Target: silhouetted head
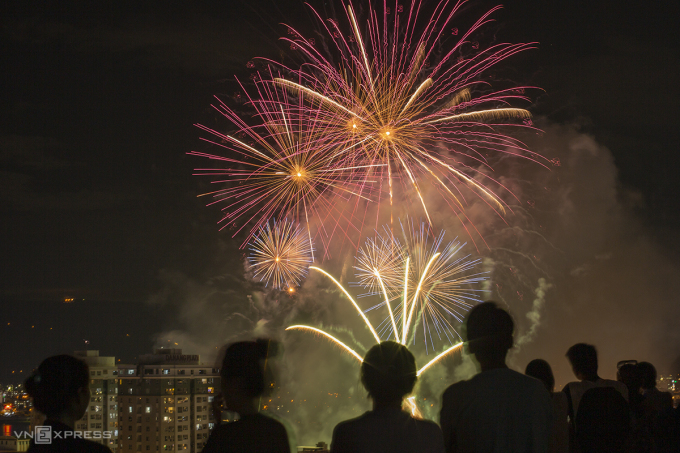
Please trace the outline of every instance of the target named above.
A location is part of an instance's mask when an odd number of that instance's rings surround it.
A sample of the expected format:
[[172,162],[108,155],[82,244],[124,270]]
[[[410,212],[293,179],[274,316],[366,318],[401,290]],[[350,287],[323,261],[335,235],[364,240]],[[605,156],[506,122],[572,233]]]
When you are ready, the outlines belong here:
[[361,379],[371,398],[379,404],[386,404],[399,402],[412,391],[417,379],[417,372],[415,359],[413,355],[404,345],[391,341],[386,341],[372,347],[367,353],[361,366]]
[[467,351],[475,355],[478,361],[482,362],[490,360],[504,360],[508,350],[513,346],[513,339],[514,323],[509,313],[498,307],[495,302],[488,301],[474,307],[470,312],[465,322],[466,344]]
[[273,382],[265,383],[265,360],[271,355],[275,355],[278,344],[271,340],[263,339],[233,343],[226,349],[220,370],[224,395],[225,399],[235,392],[250,398],[255,398],[263,394],[265,388],[272,386]]
[[597,377],[598,366],[597,351],[593,345],[582,343],[578,343],[569,348],[566,355],[571,364],[573,372],[578,379],[583,380],[591,380]]
[[86,363],[74,357],[67,355],[58,355],[45,359],[25,382],[25,389],[33,399],[34,407],[49,419],[58,419],[65,415],[71,416],[76,420],[81,418],[85,412],[90,397],[89,386],[89,369]]
[[542,381],[548,391],[553,393],[555,382],[554,376],[551,368],[547,361],[540,359],[535,359],[530,362],[527,366],[525,370],[525,374],[529,376],[533,377]]
[[617,380],[623,383],[627,386],[629,391],[630,396],[633,392],[638,392],[640,385],[640,381],[639,374],[637,368],[637,361],[633,360],[629,360],[625,361],[622,361],[617,364]]
[[636,365],[636,370],[639,376],[641,388],[647,390],[654,388],[656,385],[657,373],[655,367],[651,363],[647,362],[641,362]]

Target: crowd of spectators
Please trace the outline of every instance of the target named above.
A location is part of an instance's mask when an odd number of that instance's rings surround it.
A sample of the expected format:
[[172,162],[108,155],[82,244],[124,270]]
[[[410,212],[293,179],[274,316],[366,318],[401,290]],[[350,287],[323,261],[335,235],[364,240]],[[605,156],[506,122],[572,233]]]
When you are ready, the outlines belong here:
[[[555,392],[555,380],[549,363],[542,359],[531,360],[523,374],[510,369],[506,363],[507,352],[513,347],[514,323],[510,314],[493,302],[485,302],[471,309],[464,325],[465,349],[474,359],[479,372],[471,378],[450,385],[443,394],[439,424],[417,418],[403,408],[405,398],[412,392],[417,379],[416,359],[404,345],[390,341],[377,344],[368,351],[361,366],[361,381],[373,402],[373,408],[359,417],[342,422],[334,428],[331,446],[332,453],[442,453],[446,452],[481,453],[653,453],[680,452],[680,408],[673,409],[671,395],[656,389],[656,371],[652,363],[627,360],[618,363],[617,381],[600,378],[598,374],[597,351],[593,345],[578,342],[565,353],[577,380],[567,384],[561,392]],[[269,339],[231,344],[225,349],[220,371],[222,390],[213,407],[215,420],[221,421],[223,409],[239,414],[238,422],[216,424],[202,452],[290,453],[295,448],[287,428],[282,423],[259,412],[259,400],[269,387],[271,367],[266,366],[268,359],[275,354],[278,345]],[[34,400],[35,407],[47,416],[46,424],[56,431],[73,430],[74,421],[82,417],[89,401],[88,370],[84,362],[69,356],[47,358],[26,382],[26,388]],[[64,451],[105,452],[109,449],[90,440],[65,438],[48,445],[32,444],[29,451]]]

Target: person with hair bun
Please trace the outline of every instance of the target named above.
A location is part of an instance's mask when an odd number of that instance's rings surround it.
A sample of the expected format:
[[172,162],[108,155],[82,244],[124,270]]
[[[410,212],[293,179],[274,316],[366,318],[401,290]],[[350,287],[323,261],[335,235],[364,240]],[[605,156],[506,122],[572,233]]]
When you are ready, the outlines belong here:
[[[291,449],[286,429],[283,424],[259,412],[259,399],[273,384],[273,379],[266,378],[270,373],[270,367],[265,368],[266,361],[275,354],[278,344],[270,340],[258,340],[233,343],[226,348],[220,370],[222,393],[214,400],[213,407],[216,425],[202,451],[204,453],[222,452],[237,453],[290,453]],[[239,414],[238,422],[222,423],[222,409]]]
[[414,356],[404,345],[391,341],[386,341],[372,347],[365,356],[361,366],[361,380],[373,402],[373,409],[359,417],[339,423],[334,429],[331,447],[331,453],[343,453],[348,452],[361,453],[444,453],[444,444],[441,430],[434,422],[414,418],[402,408],[404,397],[412,392],[417,379],[417,370]]
[[75,422],[83,417],[87,409],[90,400],[89,379],[89,369],[87,363],[66,354],[46,358],[25,382],[26,390],[33,400],[34,408],[46,416],[43,426],[51,426],[50,443],[36,444],[34,438],[31,442],[28,452],[72,452],[95,453],[111,453],[110,449],[105,446],[90,440],[82,438],[82,434],[74,430]]

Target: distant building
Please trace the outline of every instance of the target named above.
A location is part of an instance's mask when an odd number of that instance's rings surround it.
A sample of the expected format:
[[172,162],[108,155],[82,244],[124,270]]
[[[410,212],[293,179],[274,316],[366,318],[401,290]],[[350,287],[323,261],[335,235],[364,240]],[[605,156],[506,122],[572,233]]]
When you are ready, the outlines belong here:
[[120,452],[161,451],[200,452],[208,439],[210,431],[214,425],[211,408],[214,397],[219,390],[219,371],[210,365],[200,364],[200,357],[196,355],[184,355],[181,349],[155,349],[153,354],[141,356],[138,365],[118,365],[120,415],[119,416],[120,433],[119,438]]
[[657,389],[661,391],[666,391],[671,392],[680,391],[680,375],[676,376],[672,375],[659,375],[657,382]]
[[24,390],[22,383],[18,385],[10,385],[5,388],[0,387],[0,415],[4,415],[29,416],[32,408],[32,400]]
[[310,452],[325,453],[329,453],[328,445],[324,442],[318,442],[316,446],[298,446],[298,452]]
[[118,449],[119,422],[118,389],[118,369],[115,362],[115,357],[107,357],[99,356],[99,350],[87,350],[85,351],[75,351],[74,356],[84,361],[88,364],[90,372],[90,404],[83,418],[77,421],[75,427],[75,431],[89,431],[88,438],[94,441],[105,445],[115,453]]
[[26,438],[19,439],[14,436],[0,436],[0,452],[13,452],[17,451],[22,452],[28,450],[30,443],[30,439]]

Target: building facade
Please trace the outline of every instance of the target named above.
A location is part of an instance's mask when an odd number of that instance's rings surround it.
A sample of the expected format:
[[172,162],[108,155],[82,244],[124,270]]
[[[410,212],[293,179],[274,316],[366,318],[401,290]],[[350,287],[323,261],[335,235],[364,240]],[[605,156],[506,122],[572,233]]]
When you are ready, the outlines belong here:
[[99,356],[99,350],[87,350],[85,351],[75,351],[74,356],[84,361],[88,364],[90,372],[90,403],[83,418],[77,421],[75,427],[76,431],[87,431],[89,439],[107,446],[115,453],[118,451],[119,419],[118,392],[118,369],[115,362],[115,357],[109,357]]
[[0,436],[0,452],[13,451],[11,452],[17,451],[22,452],[27,451],[30,445],[30,439],[26,438],[18,438],[14,436]]
[[211,408],[214,397],[219,391],[219,370],[209,365],[201,365],[199,355],[183,355],[181,349],[155,349],[154,353],[140,357],[140,363],[136,365],[118,365],[119,413],[119,449],[120,453],[156,451],[200,452],[207,441],[211,429],[214,425]]

